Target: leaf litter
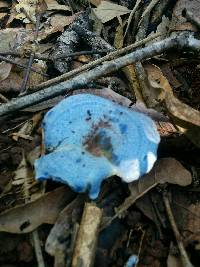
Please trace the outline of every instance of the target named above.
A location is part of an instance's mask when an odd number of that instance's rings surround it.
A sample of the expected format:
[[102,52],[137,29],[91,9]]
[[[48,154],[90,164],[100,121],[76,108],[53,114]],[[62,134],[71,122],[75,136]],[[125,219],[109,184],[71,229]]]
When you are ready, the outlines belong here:
[[[170,0],[164,1],[131,1],[127,0],[113,1],[89,1],[25,0],[23,1],[0,1],[0,110],[11,103],[17,112],[12,112],[8,109],[5,115],[0,117],[0,245],[0,266],[27,266],[33,265],[44,266],[78,266],[80,260],[83,266],[173,266],[199,266],[199,190],[200,186],[199,149],[200,145],[199,42],[199,1]],[[152,126],[145,122],[146,118],[157,129],[152,136],[160,135],[160,142],[154,153],[153,168],[148,167]],[[47,164],[42,166],[42,177],[49,180],[40,182],[34,178],[38,177],[37,162],[49,158]],[[167,46],[158,53],[152,52],[159,47],[158,40],[167,44],[167,37],[175,39],[170,50]],[[65,108],[55,116],[54,109],[74,98],[74,104]],[[118,63],[138,55],[141,50],[143,56],[139,58],[139,64],[134,60],[129,60],[120,70]],[[38,90],[42,100],[38,99],[30,104],[23,103],[25,97],[34,97]],[[54,94],[50,99],[44,94],[47,90],[63,89],[62,94]],[[69,88],[66,84],[79,74],[83,73],[81,80]],[[136,114],[137,118],[143,118],[136,128],[136,121],[127,121],[129,114]],[[85,173],[78,168],[79,161],[85,160],[89,167]],[[190,44],[189,47],[175,40],[183,34]],[[87,155],[92,163],[81,152],[87,152],[88,146],[83,142],[86,138],[93,154]],[[57,162],[52,154],[64,152],[64,159]],[[94,127],[102,114],[104,122],[98,130]],[[96,200],[90,200],[87,195],[94,187]],[[140,178],[126,183],[122,180],[130,172],[129,177]],[[126,116],[118,118],[117,112],[126,110]],[[138,162],[127,158],[134,153]],[[53,118],[57,117],[52,124],[45,118]],[[91,250],[84,250],[89,241],[91,246]],[[19,101],[23,102],[22,109],[17,107]],[[66,168],[65,173],[59,176],[62,168]],[[63,176],[68,185],[63,186]],[[98,73],[109,66],[106,72]],[[95,139],[95,133],[99,135],[99,140]],[[75,124],[77,133],[72,132]],[[96,132],[88,133],[93,127]],[[65,126],[67,120],[72,126]],[[109,118],[115,126],[111,127]],[[134,48],[127,47],[135,43]],[[127,122],[127,128],[121,127]],[[120,138],[120,129],[124,131]],[[112,116],[109,110],[116,114]],[[87,129],[86,124],[92,127]],[[54,173],[57,167],[58,173]]]

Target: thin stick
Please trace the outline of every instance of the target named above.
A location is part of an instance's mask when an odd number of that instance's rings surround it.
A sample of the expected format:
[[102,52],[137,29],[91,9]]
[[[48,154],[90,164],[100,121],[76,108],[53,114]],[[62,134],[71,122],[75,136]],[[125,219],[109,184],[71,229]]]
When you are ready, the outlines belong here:
[[152,0],[147,7],[143,13],[139,22],[138,26],[140,26],[141,23],[145,16],[150,13],[155,6],[160,0]]
[[[26,92],[26,88],[29,78],[31,70],[32,65],[34,60],[35,54],[35,52],[31,53],[28,64],[24,78],[22,82],[20,93],[20,94],[24,94]],[[35,45],[37,43],[37,39],[39,30],[41,14],[37,14],[36,19],[35,32],[34,37],[34,41]]]
[[73,90],[78,89],[86,85],[90,82],[103,76],[107,75],[120,69],[126,66],[145,59],[158,55],[169,50],[173,49],[177,50],[190,49],[194,50],[198,52],[200,49],[200,40],[194,38],[192,34],[184,33],[174,37],[174,36],[152,44],[143,48],[126,55],[110,61],[87,72],[85,72],[69,80],[56,85],[51,86],[42,90],[13,100],[0,106],[0,116],[2,116],[24,108],[41,102],[56,96],[67,93]]
[[[14,65],[18,66],[24,69],[25,69],[28,67],[24,64],[22,64],[17,62],[13,60],[0,55],[0,60],[5,61],[5,62],[10,63]],[[31,71],[35,72],[44,76],[48,77],[49,75],[46,74],[38,70],[33,67],[31,67]]]
[[80,226],[78,233],[74,251],[74,253],[72,261],[72,267],[79,267],[77,266],[86,267],[92,267],[94,263],[95,254],[96,250],[97,238],[98,238],[99,228],[102,216],[102,210],[93,204],[89,203],[86,203],[83,214]]
[[43,257],[41,248],[40,241],[38,233],[38,230],[37,229],[35,230],[31,233],[34,243],[35,252],[37,260],[38,267],[45,267],[45,265]]
[[5,103],[9,102],[9,101],[4,95],[0,93],[0,100],[1,100]]
[[141,3],[141,0],[137,0],[137,1],[128,18],[127,26],[125,32],[124,37],[125,37],[127,33],[132,19],[134,14],[138,8],[140,3]]
[[[42,56],[41,54],[37,53],[35,53],[35,58],[38,59],[46,61],[53,60],[51,61],[68,57],[74,57],[82,55],[87,55],[100,54],[104,54],[109,52],[111,51],[107,49],[103,49],[101,50],[86,50],[70,53],[64,53],[56,57],[57,56],[53,57],[47,56]],[[22,57],[29,58],[30,56],[25,54],[12,51],[8,51],[4,52],[0,52],[0,55],[4,56],[9,55],[11,55],[17,57]]]
[[102,230],[110,225],[113,221],[114,220],[120,216],[122,214],[136,202],[136,200],[137,200],[147,193],[149,191],[156,186],[157,186],[158,183],[155,183],[148,188],[136,196],[133,197],[131,196],[127,198],[125,203],[121,205],[121,206],[117,211],[115,215],[102,223],[101,227],[101,231]]
[[175,219],[171,209],[169,199],[165,191],[163,194],[163,199],[165,206],[168,217],[169,220],[173,231],[175,236],[180,253],[181,258],[183,265],[183,267],[193,267],[193,266],[190,261],[187,254],[183,244],[182,239],[177,226],[175,222]]

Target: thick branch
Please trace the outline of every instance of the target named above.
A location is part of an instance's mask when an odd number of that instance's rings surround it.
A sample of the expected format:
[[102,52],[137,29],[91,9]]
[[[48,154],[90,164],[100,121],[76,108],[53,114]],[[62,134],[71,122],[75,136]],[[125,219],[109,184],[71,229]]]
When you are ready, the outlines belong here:
[[173,49],[178,50],[182,50],[187,48],[192,49],[198,51],[200,50],[200,41],[196,39],[191,35],[187,34],[182,34],[175,37],[168,38],[159,42],[157,42],[144,48],[135,51],[122,57],[112,60],[85,73],[83,73],[69,80],[56,85],[51,86],[40,91],[18,98],[0,106],[0,116],[8,114],[15,111],[43,101],[59,95],[61,94],[65,94],[71,90],[83,87],[93,80],[103,76],[107,75],[112,72],[116,71],[126,66],[134,63],[154,56]]
[[89,203],[86,203],[85,206],[80,226],[78,233],[76,242],[74,250],[74,253],[72,261],[72,267],[79,267],[77,266],[86,267],[93,267],[96,252],[96,248],[99,230],[100,223],[102,218],[102,210],[93,204]]

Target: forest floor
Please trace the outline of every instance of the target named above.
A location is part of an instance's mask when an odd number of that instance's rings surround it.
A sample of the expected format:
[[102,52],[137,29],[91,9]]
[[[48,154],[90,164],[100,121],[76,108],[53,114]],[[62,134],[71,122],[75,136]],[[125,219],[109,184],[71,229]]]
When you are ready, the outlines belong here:
[[[0,267],[24,267],[28,266],[51,267],[92,267],[199,267],[200,257],[200,39],[200,0],[114,0],[110,1],[94,0],[16,0],[0,1]],[[156,144],[157,133],[147,129],[149,124],[137,118],[142,113],[151,118],[155,125],[160,136],[157,153],[157,159],[151,171],[147,173],[147,167],[140,167],[140,174],[146,174],[135,181],[125,184],[125,173],[129,171],[130,166],[113,176],[111,171],[106,171],[108,159],[115,168],[113,156],[117,156],[123,164],[133,145],[136,157],[140,164],[140,157],[143,152],[148,165],[147,154],[152,137]],[[104,113],[104,119],[111,117],[112,107],[136,116],[136,121],[129,121],[125,116],[120,125],[117,113],[111,127],[123,127],[119,140],[124,144],[117,143],[118,134],[109,132],[110,125],[107,120],[96,123],[92,116],[94,111],[97,117]],[[50,157],[61,149],[67,148],[60,146],[65,137],[71,140],[64,160],[53,157],[42,168],[43,176],[39,175],[38,159]],[[64,99],[72,99],[76,94],[76,104],[66,111],[57,109],[57,114],[49,112],[44,121],[45,114]],[[79,159],[73,159],[82,149],[87,150],[89,159],[95,162],[86,172],[91,179],[87,182],[85,175],[78,167],[81,160],[90,164],[83,151]],[[87,143],[77,144],[79,136],[83,138],[89,123],[94,130],[87,138]],[[103,143],[98,143],[97,134],[101,130],[110,136]],[[127,134],[124,124],[126,120],[133,133]],[[70,127],[78,127],[78,135],[74,131],[67,137]],[[71,126],[64,124],[72,116]],[[45,178],[52,178],[42,182],[35,178]],[[106,103],[110,103],[111,111],[106,110]],[[96,97],[86,101],[88,94]],[[98,198],[92,197],[92,187]],[[137,127],[135,122],[144,124]],[[62,176],[50,175],[55,172]],[[131,169],[131,177],[136,177]],[[88,112],[83,114],[84,106]],[[67,184],[72,184],[72,190]]]

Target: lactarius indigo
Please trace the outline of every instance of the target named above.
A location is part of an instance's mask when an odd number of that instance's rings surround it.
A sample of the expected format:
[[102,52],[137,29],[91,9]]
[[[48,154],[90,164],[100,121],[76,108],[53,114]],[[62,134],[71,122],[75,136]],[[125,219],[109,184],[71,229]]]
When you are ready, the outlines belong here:
[[89,94],[79,94],[66,98],[48,112],[45,116],[42,126],[44,130],[44,139],[46,154],[40,157],[35,163],[36,178],[40,180],[46,179],[50,179],[68,184],[75,192],[84,192],[88,191],[90,198],[94,199],[98,196],[102,181],[111,176],[116,175],[126,182],[134,181],[144,174],[150,171],[157,157],[157,148],[160,138],[153,121],[148,117],[138,112],[133,111],[121,106],[101,97]]

